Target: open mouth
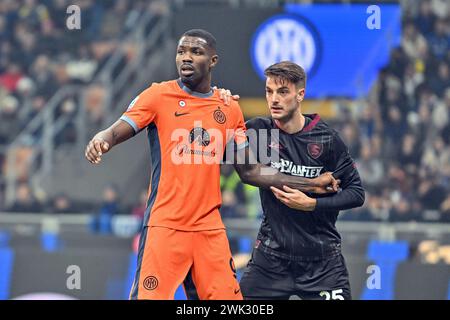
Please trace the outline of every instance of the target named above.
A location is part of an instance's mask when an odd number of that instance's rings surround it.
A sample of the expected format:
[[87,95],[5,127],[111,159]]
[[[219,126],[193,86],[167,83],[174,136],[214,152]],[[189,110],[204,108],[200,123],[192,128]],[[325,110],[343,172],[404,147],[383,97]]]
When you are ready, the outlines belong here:
[[194,73],[194,68],[190,65],[186,64],[182,64],[184,65],[181,65],[180,70],[181,75],[187,77],[192,76]]

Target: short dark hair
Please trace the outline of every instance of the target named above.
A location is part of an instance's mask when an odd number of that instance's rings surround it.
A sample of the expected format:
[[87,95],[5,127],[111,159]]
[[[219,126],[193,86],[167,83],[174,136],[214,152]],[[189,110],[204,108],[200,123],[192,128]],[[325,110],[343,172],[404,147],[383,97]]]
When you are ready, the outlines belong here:
[[292,62],[288,61],[281,61],[283,62],[276,63],[272,65],[265,69],[264,73],[266,77],[273,77],[283,80],[281,81],[286,81],[290,82],[294,84],[298,87],[304,88],[306,84],[306,73],[302,67]]
[[197,37],[204,39],[207,43],[208,46],[215,51],[216,51],[216,44],[217,42],[214,36],[209,32],[205,30],[201,29],[193,29],[186,31],[182,36],[182,37],[186,36]]

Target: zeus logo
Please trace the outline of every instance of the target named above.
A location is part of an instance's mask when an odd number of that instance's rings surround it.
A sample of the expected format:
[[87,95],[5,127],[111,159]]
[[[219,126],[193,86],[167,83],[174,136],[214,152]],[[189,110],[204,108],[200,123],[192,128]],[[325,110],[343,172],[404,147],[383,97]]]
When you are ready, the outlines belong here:
[[279,170],[280,173],[287,173],[296,176],[304,177],[309,178],[314,178],[319,176],[321,171],[323,167],[314,167],[297,165],[290,161],[282,159],[280,159],[280,162],[271,162],[271,167]]
[[264,69],[275,63],[288,60],[302,66],[307,73],[311,73],[312,69],[316,66],[318,61],[319,47],[318,35],[312,27],[295,16],[285,15],[278,15],[265,22],[257,31],[254,36],[251,51],[253,65],[258,74],[264,79]]

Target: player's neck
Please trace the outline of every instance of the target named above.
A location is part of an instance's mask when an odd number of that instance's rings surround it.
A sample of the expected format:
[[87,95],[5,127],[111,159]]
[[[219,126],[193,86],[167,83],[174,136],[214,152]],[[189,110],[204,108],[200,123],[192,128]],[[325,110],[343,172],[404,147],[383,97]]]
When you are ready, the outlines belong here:
[[305,124],[305,118],[301,112],[299,108],[298,111],[295,112],[291,118],[285,121],[281,120],[274,120],[277,126],[283,131],[289,134],[294,134],[300,132],[303,128]]
[[184,85],[192,91],[200,93],[209,93],[211,90],[211,76],[208,76],[201,81],[197,83],[183,82]]

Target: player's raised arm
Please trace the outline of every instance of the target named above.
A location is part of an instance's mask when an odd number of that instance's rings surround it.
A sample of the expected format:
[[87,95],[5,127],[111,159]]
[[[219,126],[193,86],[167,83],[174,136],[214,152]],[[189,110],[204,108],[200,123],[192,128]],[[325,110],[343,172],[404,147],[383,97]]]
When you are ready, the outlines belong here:
[[93,164],[100,164],[102,155],[108,152],[114,146],[122,142],[127,140],[133,136],[135,132],[132,126],[126,122],[122,120],[118,120],[112,125],[106,129],[97,133],[91,140],[86,147],[85,152],[85,156],[87,160]]
[[243,182],[248,184],[267,189],[271,187],[282,188],[285,186],[307,192],[320,194],[337,192],[339,181],[334,178],[330,172],[327,172],[313,179],[292,176],[281,173],[276,169],[259,163],[251,159],[256,159],[252,153],[252,149],[247,146],[242,150],[235,150],[234,159],[237,159],[234,163],[234,167]]

